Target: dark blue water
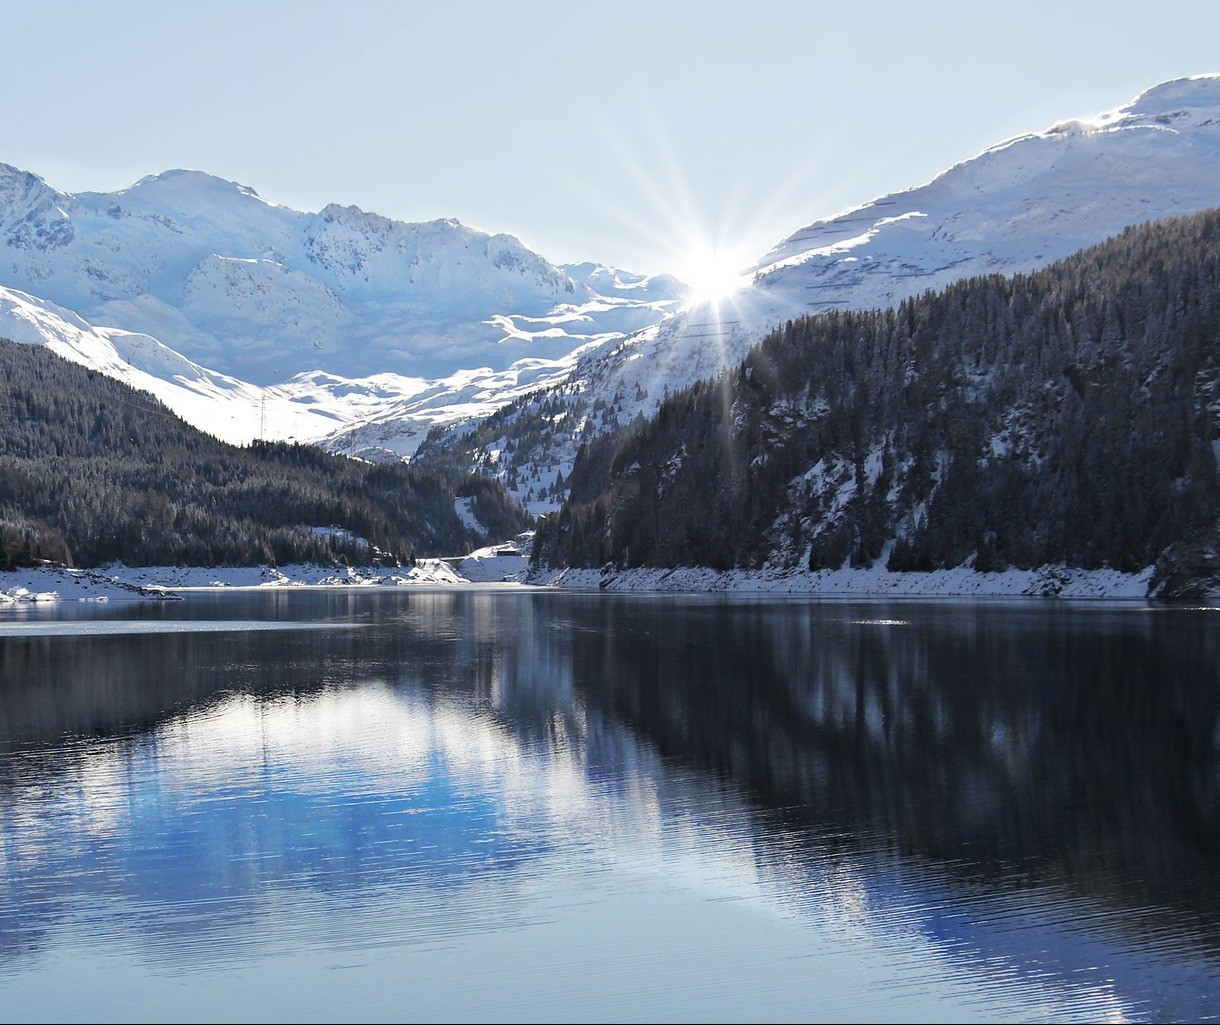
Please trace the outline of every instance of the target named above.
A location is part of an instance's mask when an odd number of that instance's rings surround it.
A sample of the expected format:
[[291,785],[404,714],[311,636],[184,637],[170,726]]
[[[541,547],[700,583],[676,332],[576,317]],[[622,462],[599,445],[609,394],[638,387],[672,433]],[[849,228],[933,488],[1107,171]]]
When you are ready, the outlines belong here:
[[566,594],[511,589],[237,593],[146,605],[72,606],[0,613],[0,1016],[5,1020],[619,1020],[1184,1021],[1220,1017],[1220,611],[1067,603],[840,603]]

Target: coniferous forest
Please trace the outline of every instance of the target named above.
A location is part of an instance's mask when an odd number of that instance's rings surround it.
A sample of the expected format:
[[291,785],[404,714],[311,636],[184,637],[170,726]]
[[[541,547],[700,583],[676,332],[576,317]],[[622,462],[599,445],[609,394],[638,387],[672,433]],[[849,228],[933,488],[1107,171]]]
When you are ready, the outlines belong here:
[[[0,570],[48,559],[80,567],[119,561],[129,565],[247,565],[342,560],[352,564],[410,564],[416,555],[459,554],[488,541],[509,537],[528,527],[528,517],[495,482],[475,477],[456,479],[397,464],[364,464],[305,445],[259,442],[245,449],[228,445],[185,424],[152,397],[62,359],[44,348],[0,341]],[[480,534],[464,525],[454,506],[462,498],[489,534]]]
[[653,420],[583,445],[571,476],[569,502],[540,526],[534,557],[541,564],[591,566],[828,567],[881,565],[900,571],[971,565],[981,571],[1054,564],[1135,571],[1152,565],[1170,549],[1213,537],[1220,505],[1214,442],[1220,435],[1220,211],[1144,225],[1033,274],[971,279],[881,312],[834,312],[787,322],[725,375],[668,398]]

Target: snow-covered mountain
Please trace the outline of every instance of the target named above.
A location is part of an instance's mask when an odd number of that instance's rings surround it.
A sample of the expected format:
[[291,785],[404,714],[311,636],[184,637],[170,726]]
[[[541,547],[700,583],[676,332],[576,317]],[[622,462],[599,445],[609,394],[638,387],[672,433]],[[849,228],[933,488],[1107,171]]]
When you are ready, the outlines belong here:
[[[1124,106],[1087,121],[1072,121],[1001,143],[954,166],[928,184],[898,192],[803,227],[775,246],[742,276],[743,288],[731,295],[687,306],[652,328],[583,351],[557,399],[580,412],[567,420],[568,430],[533,450],[515,446],[510,458],[496,457],[499,475],[517,480],[521,496],[552,483],[557,471],[567,477],[577,445],[591,434],[653,412],[665,393],[710,377],[737,361],[772,328],[798,316],[838,308],[868,309],[887,306],[970,276],[1033,270],[1108,238],[1130,225],[1220,206],[1220,75],[1205,75],[1159,84]],[[533,505],[536,512],[556,505],[555,495]]]
[[1114,235],[1127,226],[1220,206],[1220,74],[1164,82],[1126,105],[1087,121],[1064,122],[1041,132],[1008,140],[956,165],[925,185],[895,193],[799,229],[768,252],[750,270],[747,286],[734,295],[692,306],[586,362],[584,368],[602,392],[611,388],[628,394],[662,380],[672,389],[706,377],[735,362],[770,329],[792,317],[835,308],[882,308],[971,276],[1034,270]]
[[[249,188],[195,171],[172,171],[146,178],[120,193],[69,195],[32,174],[0,163],[0,334],[52,343],[74,359],[152,391],[196,425],[237,443],[264,436],[321,442],[341,427],[357,432],[334,443],[342,451],[408,456],[431,425],[485,415],[519,392],[566,376],[572,350],[650,326],[680,305],[686,290],[673,277],[642,275],[589,263],[556,268],[510,235],[490,235],[448,219],[413,225],[334,204],[313,215],[270,203]],[[386,419],[398,425],[390,436],[370,439]],[[116,348],[139,353],[130,365]]]
[[179,352],[218,370],[265,386],[317,368],[357,375],[388,371],[431,378],[482,364],[502,369],[521,356],[558,356],[573,348],[570,340],[527,331],[506,332],[490,320],[497,315],[547,316],[557,305],[579,307],[595,295],[508,235],[489,235],[447,219],[409,225],[336,204],[311,215],[264,201],[251,189],[194,171],[172,171],[147,178],[118,193],[67,195],[32,174],[0,165],[0,279],[6,285],[51,300],[99,326],[117,326],[153,335]]
[[[1033,270],[1139,222],[1220,206],[1220,75],[1165,82],[1115,111],[1003,142],[926,183],[805,226],[764,254],[731,296],[682,308],[684,288],[670,276],[640,276],[592,263],[554,266],[508,235],[489,235],[447,219],[411,225],[335,204],[311,215],[266,202],[251,189],[197,172],[172,170],[112,194],[60,192],[33,174],[0,164],[0,335],[53,343],[76,359],[150,390],[196,425],[237,443],[261,436],[319,442],[338,451],[373,457],[411,456],[431,427],[452,425],[454,439],[471,438],[477,421],[519,399],[512,416],[548,418],[529,445],[502,435],[478,458],[542,511],[554,507],[557,477],[567,476],[579,441],[653,410],[664,395],[734,363],[774,325],[818,309],[881,307],[970,275]],[[551,391],[532,403],[522,397],[547,386]]]

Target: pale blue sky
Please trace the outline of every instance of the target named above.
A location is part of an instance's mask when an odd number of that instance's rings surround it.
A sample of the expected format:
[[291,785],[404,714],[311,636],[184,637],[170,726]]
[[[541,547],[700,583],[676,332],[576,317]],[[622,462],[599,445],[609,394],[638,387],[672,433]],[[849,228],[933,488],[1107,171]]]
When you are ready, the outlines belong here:
[[31,170],[66,191],[111,191],[170,167],[193,167],[252,186],[269,200],[312,211],[334,200],[409,221],[451,216],[486,230],[511,232],[554,262],[594,259],[649,271],[679,268],[697,238],[740,246],[751,256],[817,216],[919,183],[1005,137],[1119,106],[1160,80],[1220,70],[1220,4],[1171,0],[1140,3],[863,3],[514,2],[228,2],[0,0],[5,103],[0,160]]

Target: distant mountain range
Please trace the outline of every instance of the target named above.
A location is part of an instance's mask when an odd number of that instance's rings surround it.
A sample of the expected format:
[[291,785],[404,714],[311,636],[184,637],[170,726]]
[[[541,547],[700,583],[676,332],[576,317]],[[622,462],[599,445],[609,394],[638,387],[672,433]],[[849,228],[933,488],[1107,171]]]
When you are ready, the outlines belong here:
[[[252,189],[194,171],[172,171],[146,178],[120,193],[66,195],[27,171],[0,164],[0,335],[51,346],[70,358],[151,391],[194,424],[234,443],[261,437],[317,442],[350,428],[373,442],[334,440],[333,448],[349,451],[385,443],[387,459],[412,454],[412,439],[436,422],[484,415],[524,389],[565,376],[572,350],[653,324],[680,305],[686,289],[670,275],[649,276],[588,263],[556,267],[509,235],[490,235],[449,219],[409,225],[350,207],[331,205],[313,215],[264,201]],[[376,424],[389,416],[397,426],[393,435],[378,436]]]
[[554,266],[509,234],[488,235],[449,218],[411,225],[334,203],[313,215],[267,202],[249,188],[195,171],[176,170],[148,177],[120,193],[65,195],[30,173],[0,164],[0,283],[67,307],[93,325],[149,334],[202,365],[265,387],[317,369],[354,377],[388,372],[411,377],[437,378],[484,365],[501,371],[520,358],[555,358],[596,335],[633,329],[654,317],[653,302],[673,303],[682,293],[674,280],[627,276],[586,264],[567,270]]
[[447,219],[410,225],[340,205],[305,214],[265,201],[251,189],[193,171],[167,171],[116,193],[64,194],[31,173],[0,164],[0,335],[42,345],[152,393],[188,420],[223,438],[313,441],[338,452],[388,459],[413,455],[431,432],[421,458],[463,461],[503,480],[535,513],[558,507],[580,443],[655,409],[663,396],[734,364],[773,327],[808,312],[882,307],[971,275],[1034,270],[1137,223],[1220,206],[1220,76],[1201,76],[1161,84],[1114,111],[1001,143],[926,183],[798,229],[757,261],[746,289],[717,301],[684,306],[686,291],[673,277],[635,274],[591,264],[555,266],[509,235],[484,233]]

